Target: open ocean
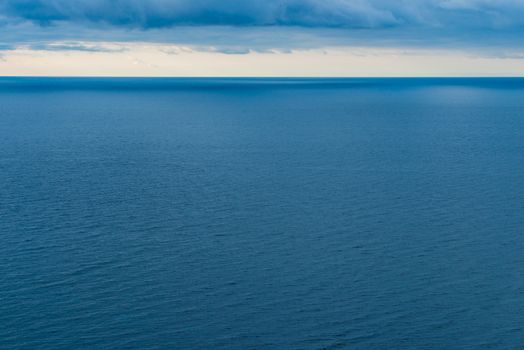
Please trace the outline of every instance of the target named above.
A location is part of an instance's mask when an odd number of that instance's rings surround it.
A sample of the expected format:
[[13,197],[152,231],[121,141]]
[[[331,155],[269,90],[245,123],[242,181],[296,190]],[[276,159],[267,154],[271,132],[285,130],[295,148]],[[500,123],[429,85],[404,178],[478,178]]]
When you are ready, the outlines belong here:
[[0,349],[88,349],[518,349],[524,347],[524,79],[114,79],[0,78]]

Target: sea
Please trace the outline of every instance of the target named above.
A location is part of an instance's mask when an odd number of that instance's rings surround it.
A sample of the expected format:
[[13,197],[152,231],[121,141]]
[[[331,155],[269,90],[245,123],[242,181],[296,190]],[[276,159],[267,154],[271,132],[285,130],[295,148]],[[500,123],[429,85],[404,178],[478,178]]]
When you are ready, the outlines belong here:
[[315,79],[195,78],[35,78],[4,77],[0,79],[0,348],[33,350],[78,349],[516,349],[524,349],[524,78]]

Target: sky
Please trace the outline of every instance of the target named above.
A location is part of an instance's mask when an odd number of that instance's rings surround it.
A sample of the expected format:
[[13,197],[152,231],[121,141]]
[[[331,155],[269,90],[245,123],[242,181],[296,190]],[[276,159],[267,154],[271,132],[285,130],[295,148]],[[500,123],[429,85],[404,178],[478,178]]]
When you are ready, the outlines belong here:
[[0,0],[0,75],[7,76],[302,76],[324,77],[401,76],[524,76],[524,0]]

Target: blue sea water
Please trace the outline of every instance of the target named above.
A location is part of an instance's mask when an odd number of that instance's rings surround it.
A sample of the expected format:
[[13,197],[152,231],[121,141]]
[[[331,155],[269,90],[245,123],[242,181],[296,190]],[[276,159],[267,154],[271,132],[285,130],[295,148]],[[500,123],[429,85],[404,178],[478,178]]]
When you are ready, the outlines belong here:
[[0,78],[0,349],[516,349],[524,347],[524,79],[90,79]]

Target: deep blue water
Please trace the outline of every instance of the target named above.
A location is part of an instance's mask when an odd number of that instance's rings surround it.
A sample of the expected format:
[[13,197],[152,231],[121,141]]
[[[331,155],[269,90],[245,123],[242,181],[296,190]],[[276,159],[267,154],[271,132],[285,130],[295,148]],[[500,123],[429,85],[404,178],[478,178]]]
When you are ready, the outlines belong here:
[[524,347],[524,79],[378,79],[296,80],[268,79],[84,79],[0,78],[0,349],[515,349]]

